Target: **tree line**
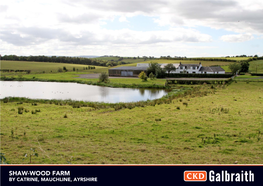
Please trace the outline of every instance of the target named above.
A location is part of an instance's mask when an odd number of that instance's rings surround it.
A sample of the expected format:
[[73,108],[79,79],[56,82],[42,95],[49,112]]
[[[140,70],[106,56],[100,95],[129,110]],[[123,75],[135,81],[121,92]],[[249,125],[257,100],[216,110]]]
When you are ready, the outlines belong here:
[[22,56],[10,55],[6,55],[1,57],[2,60],[22,61],[27,61],[42,62],[61,63],[80,64],[87,65],[102,66],[106,66],[107,64],[107,62],[102,60],[86,58],[76,57],[57,56]]

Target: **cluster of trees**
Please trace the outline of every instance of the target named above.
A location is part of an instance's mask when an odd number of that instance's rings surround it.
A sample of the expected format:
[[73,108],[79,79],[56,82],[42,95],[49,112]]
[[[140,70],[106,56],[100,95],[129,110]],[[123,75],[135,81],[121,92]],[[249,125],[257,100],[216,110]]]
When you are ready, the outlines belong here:
[[258,57],[258,55],[250,56],[245,55],[243,55],[245,54],[241,55],[231,56],[233,57]]
[[164,73],[166,73],[164,69],[161,68],[161,65],[155,62],[150,62],[146,72],[146,73],[148,77],[151,73],[157,78],[164,78],[166,74]]
[[[27,61],[44,62],[48,62],[61,63],[80,64],[90,65],[99,66],[107,66],[107,62],[101,60],[95,59],[86,58],[76,57],[57,56],[22,56],[10,55],[6,55],[1,57],[2,60],[22,61]],[[112,65],[118,65],[113,63]]]
[[156,62],[150,62],[149,65],[148,69],[147,67],[146,75],[152,79],[155,77],[158,78],[162,78],[166,77],[166,71],[167,71],[169,75],[171,71],[176,70],[176,69],[173,64],[170,63],[168,64],[163,68],[161,68],[161,65]]
[[229,68],[233,74],[235,74],[239,72],[248,72],[249,68],[249,62],[247,61],[243,61],[239,63],[238,62],[230,64],[229,67]]

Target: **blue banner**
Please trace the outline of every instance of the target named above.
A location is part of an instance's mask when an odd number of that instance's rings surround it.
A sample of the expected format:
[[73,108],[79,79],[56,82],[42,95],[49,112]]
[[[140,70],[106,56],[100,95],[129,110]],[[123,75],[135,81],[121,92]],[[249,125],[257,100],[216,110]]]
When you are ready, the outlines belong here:
[[84,185],[125,185],[129,184],[138,185],[147,185],[152,184],[157,185],[177,185],[214,184],[218,185],[222,184],[233,185],[254,185],[259,184],[263,185],[262,177],[263,165],[185,165],[1,165],[1,185],[28,185],[26,186],[35,185]]

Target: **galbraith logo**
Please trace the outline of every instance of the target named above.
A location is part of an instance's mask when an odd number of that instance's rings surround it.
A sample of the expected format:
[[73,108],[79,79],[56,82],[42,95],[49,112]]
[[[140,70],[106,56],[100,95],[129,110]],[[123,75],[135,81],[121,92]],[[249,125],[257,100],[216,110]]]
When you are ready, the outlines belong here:
[[205,171],[184,171],[184,181],[189,182],[194,182],[198,181],[199,182],[203,182],[207,180],[207,172]]
[[212,182],[254,182],[254,174],[251,170],[247,171],[243,171],[243,170],[239,173],[230,173],[226,170],[222,170],[221,172],[217,173],[213,170],[210,170],[208,175],[207,172],[203,170],[186,170],[188,171],[184,171],[184,181],[187,182],[203,182],[207,181],[207,178],[209,178],[209,181]]

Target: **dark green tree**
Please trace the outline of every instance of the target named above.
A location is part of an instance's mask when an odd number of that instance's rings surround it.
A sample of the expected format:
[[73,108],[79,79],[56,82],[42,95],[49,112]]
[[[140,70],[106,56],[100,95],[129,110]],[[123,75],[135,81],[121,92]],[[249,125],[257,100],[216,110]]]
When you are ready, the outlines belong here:
[[240,72],[248,72],[249,68],[249,62],[245,61],[247,62],[241,62],[241,67]]
[[160,65],[161,64],[159,64],[155,62],[150,62],[149,67],[147,69],[147,74],[148,76],[151,72],[152,73],[154,74],[156,78],[160,78],[165,77],[165,70],[162,69]]
[[229,69],[231,70],[232,74],[236,74],[239,70],[240,72],[241,66],[240,64],[236,62],[237,63],[233,63],[229,65]]
[[99,81],[102,82],[108,83],[109,81],[109,77],[107,73],[106,72],[102,72],[99,77]]
[[66,67],[64,65],[63,69],[64,71],[68,71]]
[[152,72],[149,74],[149,77],[152,81],[155,77],[154,74]]
[[171,63],[167,64],[164,68],[168,73],[169,76],[170,72],[176,70],[175,66]]

